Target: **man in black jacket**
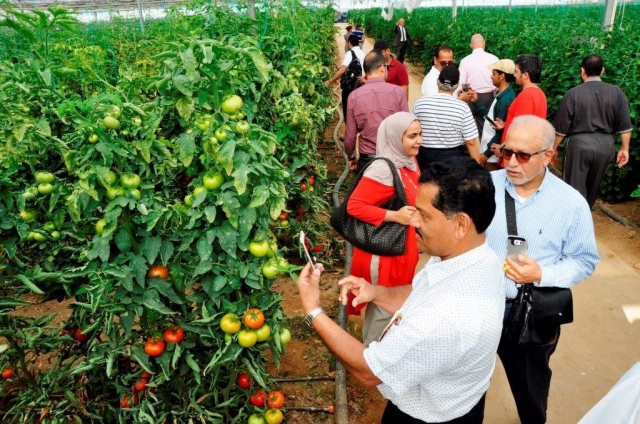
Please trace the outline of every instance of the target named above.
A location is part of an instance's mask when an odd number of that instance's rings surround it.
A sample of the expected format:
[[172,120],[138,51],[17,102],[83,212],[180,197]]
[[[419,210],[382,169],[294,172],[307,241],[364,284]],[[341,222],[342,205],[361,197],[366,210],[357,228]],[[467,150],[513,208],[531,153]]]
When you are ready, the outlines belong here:
[[401,17],[397,22],[397,23],[394,29],[395,36],[393,44],[396,49],[397,55],[397,60],[402,63],[404,62],[405,54],[408,46],[410,42],[413,43],[413,41],[406,28],[405,27],[405,20]]

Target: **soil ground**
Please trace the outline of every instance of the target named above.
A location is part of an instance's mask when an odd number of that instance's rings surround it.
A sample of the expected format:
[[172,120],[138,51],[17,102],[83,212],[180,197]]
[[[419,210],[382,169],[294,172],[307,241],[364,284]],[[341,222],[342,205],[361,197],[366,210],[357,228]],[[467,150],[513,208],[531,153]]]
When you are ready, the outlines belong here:
[[[575,423],[597,402],[634,363],[640,360],[640,232],[614,221],[597,209],[592,213],[601,260],[594,275],[574,288],[575,323],[563,327],[562,340],[551,362],[554,373],[549,400],[548,419],[549,424]],[[333,378],[335,374],[335,360],[315,334],[304,323],[304,313],[301,308],[295,283],[289,279],[280,277],[272,288],[283,293],[283,307],[288,317],[293,338],[279,368],[270,367],[273,377],[280,378],[322,376]],[[333,380],[307,382],[282,382],[279,387],[286,395],[286,407],[326,407],[333,405],[335,389]],[[386,402],[376,389],[364,389],[349,376],[347,384],[349,422],[357,424],[378,423]],[[514,404],[500,362],[496,362],[496,370],[486,400],[485,422],[493,424],[514,424],[518,422]],[[323,153],[329,172],[329,184],[334,185],[345,166],[341,157],[336,155],[332,134],[335,125],[326,131],[324,140],[319,140],[318,149]],[[344,269],[336,267],[325,272],[322,283],[322,305],[332,317],[337,318],[337,282],[343,275]],[[322,424],[334,422],[334,415],[321,412],[304,412],[290,409],[285,412],[287,424]],[[46,304],[37,304],[20,311],[29,315],[58,314],[57,324],[69,315],[69,301],[62,303],[54,301]],[[605,205],[617,214],[640,226],[640,201],[631,201],[625,203]],[[411,74],[409,102],[411,107],[420,95],[420,88],[423,76],[420,69],[410,66]],[[356,337],[360,337],[362,321],[360,317],[350,317],[347,330]],[[341,62],[344,41],[342,35],[335,35]],[[373,47],[368,40],[363,50],[368,51]],[[422,258],[420,268],[427,258]]]

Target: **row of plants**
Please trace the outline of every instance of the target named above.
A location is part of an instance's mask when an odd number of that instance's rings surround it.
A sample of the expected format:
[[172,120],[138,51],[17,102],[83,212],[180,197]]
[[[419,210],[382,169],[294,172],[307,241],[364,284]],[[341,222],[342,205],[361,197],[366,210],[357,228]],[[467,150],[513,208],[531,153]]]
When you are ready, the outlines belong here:
[[[601,27],[604,6],[576,6],[514,7],[511,11],[503,7],[463,7],[458,9],[457,19],[453,22],[451,8],[419,8],[409,14],[405,9],[394,10],[393,18],[389,21],[383,19],[380,8],[349,11],[349,22],[363,22],[367,36],[392,41],[394,36],[393,30],[396,20],[404,17],[409,32],[419,45],[409,48],[408,57],[414,63],[421,64],[426,71],[432,66],[434,49],[441,44],[451,45],[458,61],[470,53],[469,42],[473,34],[482,33],[487,41],[487,50],[501,58],[515,58],[523,54],[538,54],[543,62],[543,72],[540,86],[546,92],[548,103],[548,120],[553,121],[560,99],[571,88],[580,83],[580,62],[586,55],[594,53],[603,57],[606,70],[602,80],[619,86],[626,94],[630,105],[633,127],[637,128],[640,121],[640,98],[636,95],[640,89],[640,47],[637,42],[640,35],[640,5],[626,4],[618,11],[616,24],[610,32],[603,31]],[[627,199],[632,190],[640,183],[640,174],[637,170],[640,159],[640,139],[636,130],[632,137],[629,165],[620,169],[611,164],[601,188],[601,196],[610,201]]]
[[[326,173],[316,146],[336,107],[322,81],[328,77],[334,51],[324,43],[333,36],[333,9],[304,7],[296,1],[288,1],[276,8],[263,8],[253,20],[240,11],[196,2],[185,10],[169,9],[165,19],[148,20],[142,32],[135,21],[119,20],[81,24],[73,13],[61,8],[24,12],[3,4],[6,18],[0,22],[0,134],[0,355],[0,419],[4,422],[240,422],[277,424],[282,421],[283,394],[275,389],[265,367],[265,351],[278,364],[291,337],[281,305],[281,295],[270,290],[276,277],[300,269],[288,261],[287,254],[298,256],[298,246],[289,242],[302,226],[312,234],[327,233],[319,216],[327,204],[323,187]],[[61,322],[54,314],[29,314],[35,306],[68,301],[72,313]],[[294,17],[309,24],[293,29]]]

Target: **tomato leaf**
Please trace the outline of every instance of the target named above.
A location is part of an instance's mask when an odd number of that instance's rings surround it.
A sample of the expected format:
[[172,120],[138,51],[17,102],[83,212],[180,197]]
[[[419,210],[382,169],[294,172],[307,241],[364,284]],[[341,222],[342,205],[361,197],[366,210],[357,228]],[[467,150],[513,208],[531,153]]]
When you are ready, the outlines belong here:
[[149,356],[146,355],[141,349],[136,346],[132,346],[131,348],[131,352],[136,360],[140,365],[142,368],[148,372],[151,372],[152,368],[149,362]]
[[213,263],[210,261],[201,261],[193,272],[193,276],[196,277],[194,276],[202,275],[210,271],[213,267]]
[[150,290],[145,290],[143,296],[143,301],[144,305],[153,310],[162,314],[167,315],[171,315],[176,314],[157,299],[159,299],[159,294],[156,290],[152,289]]
[[198,384],[201,384],[201,372],[200,368],[197,363],[194,359],[193,354],[189,353],[185,356],[185,360],[187,364],[193,371],[194,377]]
[[248,176],[250,169],[245,165],[241,165],[234,170],[232,174],[234,178],[234,185],[239,195],[242,195],[246,190],[247,185],[248,181]]
[[202,237],[198,240],[197,245],[197,250],[198,254],[200,257],[201,261],[204,261],[209,259],[210,258],[213,251],[213,248],[211,244],[206,238],[207,237]]
[[178,153],[179,158],[185,166],[189,166],[193,159],[194,154],[196,150],[196,146],[194,136],[185,132],[181,134],[177,141]]
[[236,139],[230,138],[221,145],[218,151],[218,162],[222,165],[226,172],[226,173],[230,175],[233,169],[233,163],[236,145]]
[[141,256],[132,256],[129,263],[130,267],[133,271],[136,278],[136,281],[141,288],[146,288],[146,274],[148,270],[148,262]]
[[24,275],[23,274],[19,274],[14,277],[19,281],[26,287],[33,292],[37,294],[44,294],[44,292],[39,288],[28,278]]
[[184,304],[183,300],[177,295],[173,288],[172,284],[165,280],[160,279],[156,278],[150,278],[147,286],[151,289],[157,290],[160,294],[167,298],[171,301],[176,304]]
[[204,210],[206,218],[209,223],[213,223],[215,221],[216,215],[217,210],[215,206],[206,206]]
[[131,239],[130,235],[128,231],[124,229],[120,229],[115,237],[115,241],[116,245],[120,251],[126,253],[130,249],[131,245]]
[[183,119],[188,120],[191,116],[195,110],[195,106],[193,101],[191,97],[180,97],[176,103],[176,108],[179,114]]
[[162,244],[160,250],[160,258],[161,256],[162,263],[168,263],[170,258],[173,256],[174,250],[174,244],[170,241],[166,240],[162,240]]
[[220,227],[217,233],[217,237],[223,250],[230,256],[234,259],[236,259],[237,241],[238,234],[236,230],[231,225],[228,221],[224,221]]
[[260,206],[264,204],[269,198],[270,194],[266,186],[260,185],[255,188],[252,196],[251,201],[248,206],[248,207],[252,208]]
[[149,264],[153,264],[156,260],[162,244],[162,240],[160,236],[154,237],[148,237],[144,238],[142,243],[140,247],[140,251],[143,252]]
[[175,347],[172,358],[171,363],[171,367],[176,370],[176,366],[179,359],[181,355],[182,350],[180,344],[176,344]]

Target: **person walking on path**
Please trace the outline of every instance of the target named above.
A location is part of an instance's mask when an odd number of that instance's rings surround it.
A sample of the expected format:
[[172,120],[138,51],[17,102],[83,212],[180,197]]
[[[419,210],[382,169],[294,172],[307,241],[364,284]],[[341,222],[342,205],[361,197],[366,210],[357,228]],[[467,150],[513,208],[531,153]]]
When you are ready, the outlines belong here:
[[387,80],[388,83],[396,85],[403,89],[407,98],[409,97],[409,78],[408,73],[404,65],[393,56],[389,44],[384,40],[376,40],[373,49],[381,52],[385,58],[388,71]]
[[[408,103],[403,90],[399,87],[386,82],[387,72],[386,61],[383,55],[376,51],[372,51],[366,55],[364,62],[365,78],[365,85],[355,90],[349,97],[346,118],[346,126],[344,138],[345,149],[351,170],[359,170],[375,158],[378,128],[383,120],[394,113],[402,111],[408,112]],[[359,157],[356,161],[356,138],[359,133]]]
[[[488,244],[504,262],[503,266],[506,286],[505,323],[520,284],[534,284],[538,287],[571,287],[592,274],[599,259],[591,213],[586,201],[577,191],[550,172],[547,167],[553,155],[554,129],[545,119],[535,116],[520,116],[514,120],[508,130],[502,152],[506,169],[491,172],[495,188],[496,214],[487,231]],[[547,401],[551,380],[550,358],[556,349],[560,334],[560,326],[543,329],[551,336],[551,341],[544,345],[524,346],[509,338],[503,332],[497,352],[504,367],[515,402],[520,420],[524,424],[542,424],[546,422]],[[518,255],[517,260],[507,257],[507,243],[508,231],[505,204],[507,194],[514,199],[518,235],[527,240],[527,255]]]
[[[609,163],[615,158],[618,167],[622,167],[628,163],[632,126],[628,101],[625,95],[619,87],[603,82],[600,77],[605,71],[601,56],[593,54],[584,58],[581,64],[580,74],[583,84],[569,90],[561,100],[554,122],[556,133],[554,148],[554,156],[561,142],[566,139],[563,173],[563,180],[580,192],[587,200],[590,207],[594,205],[599,188]],[[615,148],[615,134],[620,134],[621,147],[616,156]]]
[[[349,214],[364,222],[378,226],[385,222],[396,222],[407,226],[415,210],[415,201],[420,173],[416,159],[421,141],[421,130],[419,121],[413,114],[406,112],[398,112],[383,120],[378,130],[376,150],[376,157],[388,158],[393,162],[404,187],[408,205],[397,211],[386,210],[380,206],[393,197],[394,193],[393,177],[387,162],[379,160],[369,166],[350,197],[347,209]],[[351,270],[351,274],[374,284],[389,287],[411,284],[419,258],[415,231],[411,227],[407,232],[405,253],[397,256],[384,256],[374,255],[364,250],[354,248]],[[367,346],[373,341],[378,340],[391,315],[371,302],[367,306],[362,330],[363,342]],[[347,306],[347,314],[359,314],[365,303],[357,307]]]
[[[363,65],[365,56],[361,49],[356,35],[352,34],[348,39],[347,44],[350,50],[345,55],[342,64],[330,79],[324,82],[325,86],[329,87],[341,79],[342,75],[346,72],[354,56],[360,61],[362,74],[364,76],[364,67]],[[348,98],[353,91],[346,90],[342,90],[342,106],[343,116],[346,122],[347,110],[347,104]]]
[[357,36],[358,38],[359,45],[361,48],[363,44],[365,40],[365,38],[364,33],[362,29],[362,24],[359,24],[359,23],[355,25],[355,30],[353,30],[353,34]]
[[400,63],[404,62],[406,52],[408,47],[410,43],[417,44],[412,39],[408,31],[405,26],[405,20],[401,17],[397,22],[394,28],[394,35],[393,45],[396,49],[397,59]]
[[346,32],[344,35],[345,43],[344,50],[346,54],[349,50],[349,46],[348,41],[349,36],[352,35],[353,31],[352,32],[353,28],[350,24],[346,28]]

